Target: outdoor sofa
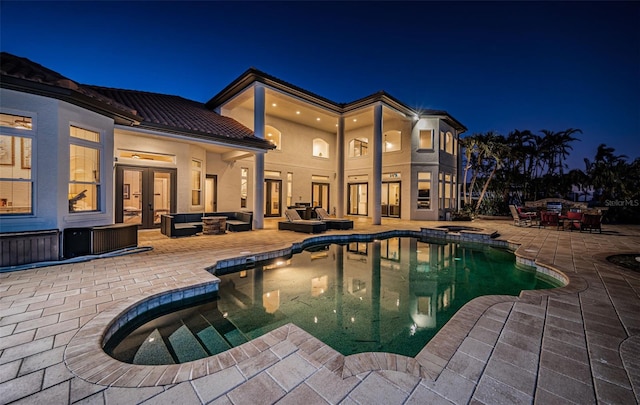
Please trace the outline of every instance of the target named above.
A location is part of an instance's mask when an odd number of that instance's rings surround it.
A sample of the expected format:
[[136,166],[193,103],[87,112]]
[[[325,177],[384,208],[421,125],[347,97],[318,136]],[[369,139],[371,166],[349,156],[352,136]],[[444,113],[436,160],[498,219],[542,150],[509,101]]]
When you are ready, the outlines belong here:
[[327,225],[325,222],[317,220],[303,220],[295,209],[287,209],[285,212],[285,216],[287,220],[278,222],[278,230],[289,230],[304,233],[320,233],[326,231]]
[[226,217],[226,230],[231,232],[250,231],[252,228],[252,212],[216,212],[214,213],[174,213],[161,215],[161,233],[169,237],[190,236],[202,232],[203,224],[202,217]]

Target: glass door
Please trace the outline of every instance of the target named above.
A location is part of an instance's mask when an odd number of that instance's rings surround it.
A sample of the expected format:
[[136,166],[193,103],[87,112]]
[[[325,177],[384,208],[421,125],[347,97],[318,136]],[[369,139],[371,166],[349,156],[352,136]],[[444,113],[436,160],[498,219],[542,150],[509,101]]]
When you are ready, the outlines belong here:
[[355,183],[353,184],[349,184],[348,200],[348,215],[367,215],[368,195],[368,183]]
[[312,207],[320,207],[324,208],[327,212],[331,212],[329,205],[329,183],[317,183],[313,182],[312,185]]
[[162,214],[167,214],[175,211],[175,195],[176,169],[162,169],[150,167],[138,167],[117,165],[116,170],[116,194],[115,207],[116,211],[115,218],[117,223],[137,224],[142,228],[153,228],[159,226]]
[[265,195],[265,217],[276,217],[281,216],[281,188],[282,180],[265,179],[265,187],[264,191]]
[[385,217],[393,217],[400,218],[400,182],[386,182],[382,184],[381,193],[381,215]]

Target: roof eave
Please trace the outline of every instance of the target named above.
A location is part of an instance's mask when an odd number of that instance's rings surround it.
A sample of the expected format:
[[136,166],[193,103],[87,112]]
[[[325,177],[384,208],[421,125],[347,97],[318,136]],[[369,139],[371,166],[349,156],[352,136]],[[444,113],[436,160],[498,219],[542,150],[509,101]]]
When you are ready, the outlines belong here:
[[323,97],[269,75],[254,68],[250,68],[213,97],[205,104],[207,108],[214,109],[222,105],[255,83],[260,83],[272,88],[317,105],[334,112],[338,114],[342,113],[341,105]]
[[2,88],[56,99],[67,102],[97,113],[103,115],[113,118],[117,124],[128,125],[137,125],[142,121],[142,117],[117,109],[71,89],[36,82],[29,80],[3,75],[0,84],[1,89]]
[[161,132],[169,133],[198,140],[209,140],[227,144],[260,149],[267,151],[275,148],[276,146],[269,142],[258,138],[233,138],[218,134],[207,133],[199,131],[192,131],[164,125],[146,122],[142,122],[136,127],[138,128]]

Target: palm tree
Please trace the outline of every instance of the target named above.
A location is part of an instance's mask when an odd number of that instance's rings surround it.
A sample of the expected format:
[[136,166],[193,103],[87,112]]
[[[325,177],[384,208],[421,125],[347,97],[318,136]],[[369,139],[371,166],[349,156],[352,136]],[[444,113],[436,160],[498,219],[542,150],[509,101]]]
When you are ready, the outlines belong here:
[[479,144],[479,149],[483,151],[483,155],[492,162],[493,167],[487,179],[486,180],[482,190],[476,207],[476,211],[479,209],[486,194],[489,185],[497,170],[501,168],[504,164],[503,160],[508,152],[508,148],[504,137],[492,131],[490,131],[483,136],[483,142]]
[[467,202],[467,185],[468,171],[473,168],[474,164],[475,156],[477,154],[478,144],[478,134],[474,134],[463,138],[460,141],[460,146],[464,148],[465,158],[465,164],[463,182],[463,200],[465,204],[471,204],[471,195],[469,195]]

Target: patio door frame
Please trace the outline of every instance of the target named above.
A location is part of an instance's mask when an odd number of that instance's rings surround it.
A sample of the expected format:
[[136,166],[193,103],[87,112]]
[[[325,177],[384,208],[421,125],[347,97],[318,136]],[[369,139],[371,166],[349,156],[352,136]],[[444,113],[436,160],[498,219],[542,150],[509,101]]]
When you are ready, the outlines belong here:
[[[347,215],[353,215],[368,216],[368,182],[360,182],[356,183],[348,183],[348,194],[347,209]],[[356,193],[357,197],[357,201],[355,203],[357,208],[355,212],[352,211],[352,187],[358,187],[357,191]],[[366,203],[364,205],[364,214],[360,209],[362,203],[360,193],[361,189],[359,187],[364,187]]]
[[[151,229],[160,227],[160,223],[155,223],[154,219],[157,213],[154,209],[154,173],[168,173],[170,179],[169,184],[170,212],[176,212],[177,190],[177,169],[173,168],[166,168],[147,166],[138,166],[117,164],[115,168],[115,223],[124,223],[124,172],[128,170],[141,172],[142,180],[142,189],[139,196],[141,199],[141,211],[142,217],[139,226],[142,229]],[[130,198],[135,196],[129,195]]]
[[[279,217],[283,215],[282,208],[282,179],[265,179],[264,182],[265,206],[264,217]],[[274,206],[274,192],[273,188],[274,184],[276,186],[277,200],[277,206]]]
[[[383,204],[381,208],[381,216],[386,217],[399,218],[401,217],[401,213],[400,209],[401,205],[401,181],[386,181],[382,183],[382,187],[381,191],[382,195],[382,200],[384,200],[384,193],[386,187],[386,197],[387,205]],[[398,189],[397,204],[391,204],[391,201],[396,197],[390,195],[390,185],[397,185]],[[393,212],[396,211],[391,207],[397,207],[397,212]]]
[[[311,199],[313,208],[320,207],[324,208],[327,212],[331,212],[330,207],[330,184],[323,182],[312,182],[312,197]],[[322,203],[323,200],[326,201],[327,206],[323,206]],[[316,187],[318,191],[316,196]],[[314,204],[317,200],[318,204]]]

